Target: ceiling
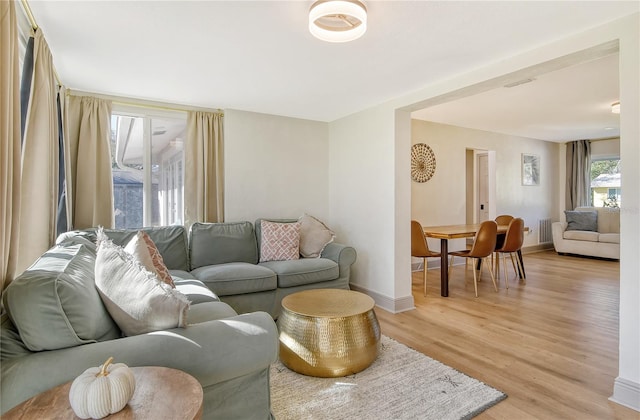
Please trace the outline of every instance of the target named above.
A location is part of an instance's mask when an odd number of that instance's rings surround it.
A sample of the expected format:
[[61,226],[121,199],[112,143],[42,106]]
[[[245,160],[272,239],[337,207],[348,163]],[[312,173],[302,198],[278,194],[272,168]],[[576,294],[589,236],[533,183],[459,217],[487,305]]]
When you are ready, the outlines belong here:
[[618,53],[567,67],[531,78],[521,79],[525,83],[510,87],[501,87],[482,93],[434,106],[412,113],[412,118],[517,136],[560,142],[582,139],[601,139],[619,136],[619,114],[611,113],[611,105],[619,99]]
[[[465,1],[367,1],[368,31],[362,38],[346,44],[332,44],[315,39],[307,30],[307,12],[313,1],[72,1],[29,0],[30,7],[49,44],[60,79],[67,87],[82,91],[207,108],[237,109],[321,121],[332,121],[438,82],[639,11],[638,1]],[[618,97],[616,55],[541,75],[533,82],[509,89],[503,88],[436,106],[415,114],[416,118],[552,141],[618,136],[618,121],[607,108]]]

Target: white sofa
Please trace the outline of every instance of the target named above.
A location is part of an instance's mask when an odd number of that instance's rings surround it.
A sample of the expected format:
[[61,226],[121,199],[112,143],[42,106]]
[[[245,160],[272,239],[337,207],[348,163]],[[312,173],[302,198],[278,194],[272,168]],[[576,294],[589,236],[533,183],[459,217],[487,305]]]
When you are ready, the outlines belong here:
[[555,249],[559,254],[574,254],[613,259],[620,259],[620,215],[619,208],[601,207],[577,207],[574,211],[585,212],[597,212],[597,231],[583,230],[567,230],[570,224],[566,222],[554,222],[552,225],[553,241]]

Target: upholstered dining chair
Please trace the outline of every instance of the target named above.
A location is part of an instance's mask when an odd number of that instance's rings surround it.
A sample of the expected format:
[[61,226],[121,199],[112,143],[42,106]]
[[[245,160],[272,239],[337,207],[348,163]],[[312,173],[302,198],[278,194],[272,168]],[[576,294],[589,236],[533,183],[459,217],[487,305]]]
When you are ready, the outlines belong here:
[[[497,216],[494,220],[496,221],[496,222],[498,226],[500,226],[504,225],[508,226],[510,222],[514,219],[514,216],[505,214]],[[504,235],[499,235],[497,238],[496,245],[496,249],[501,248],[504,242]],[[493,262],[493,254],[492,256],[492,264]]]
[[[497,257],[501,254],[503,258],[504,276],[507,290],[509,282],[507,277],[506,254],[510,255],[512,265],[517,276],[519,272],[523,273],[523,280],[526,284],[526,278],[524,275],[524,271],[520,260],[516,254],[515,263],[514,260],[514,253],[521,249],[524,241],[524,222],[522,218],[514,218],[509,224],[504,240],[503,245],[495,250]],[[497,269],[496,267],[496,274],[498,274]],[[516,269],[516,263],[518,267]]]
[[427,288],[427,271],[428,267],[427,258],[436,257],[441,257],[440,253],[429,250],[427,239],[426,239],[422,225],[417,220],[411,220],[411,256],[423,259],[423,272],[424,292],[424,296],[426,296]]
[[514,218],[514,216],[510,215],[500,215],[496,217],[495,220],[498,225],[508,225]]
[[[482,264],[485,259],[494,253],[497,235],[497,223],[491,219],[487,221],[482,222],[477,232],[472,246],[470,250],[453,251],[448,253],[450,257],[449,272],[449,278],[451,278],[454,256],[474,259],[473,269],[474,279],[475,296],[478,297],[477,283],[482,269]],[[488,270],[491,276],[495,290],[498,291],[493,271],[493,267],[490,266]]]

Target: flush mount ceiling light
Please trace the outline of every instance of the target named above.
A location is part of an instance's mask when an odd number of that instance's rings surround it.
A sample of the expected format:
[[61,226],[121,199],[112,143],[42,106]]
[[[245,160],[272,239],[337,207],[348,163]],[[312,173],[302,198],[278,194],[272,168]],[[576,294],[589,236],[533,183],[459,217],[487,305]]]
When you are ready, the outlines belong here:
[[620,112],[620,103],[619,101],[614,103],[611,106],[611,112],[617,114],[621,113]]
[[357,0],[317,0],[311,7],[309,13],[309,30],[316,38],[330,42],[346,42],[354,40],[360,37],[366,32],[367,26],[367,15],[366,8],[362,2]]

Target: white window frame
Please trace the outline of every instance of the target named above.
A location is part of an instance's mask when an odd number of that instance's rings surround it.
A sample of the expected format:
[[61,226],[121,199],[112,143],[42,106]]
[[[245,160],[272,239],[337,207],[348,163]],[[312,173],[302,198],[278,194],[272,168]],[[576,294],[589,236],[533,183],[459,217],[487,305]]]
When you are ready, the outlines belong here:
[[[153,192],[152,187],[152,130],[151,123],[153,119],[175,119],[184,120],[186,126],[187,115],[186,111],[170,110],[165,110],[146,107],[144,105],[120,104],[115,101],[112,105],[111,115],[123,116],[143,119],[143,216],[143,226],[153,226],[153,213],[151,196]],[[182,206],[184,202],[184,153],[181,159],[176,160],[182,160],[181,168],[182,172],[180,175],[183,181],[182,188],[182,197],[179,198],[178,202],[184,213],[184,209]],[[166,225],[172,223],[167,223],[166,204],[159,209],[160,214],[159,221],[160,225]],[[164,169],[160,175],[160,185],[164,185]],[[184,224],[184,214],[179,219],[180,224]]]

